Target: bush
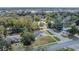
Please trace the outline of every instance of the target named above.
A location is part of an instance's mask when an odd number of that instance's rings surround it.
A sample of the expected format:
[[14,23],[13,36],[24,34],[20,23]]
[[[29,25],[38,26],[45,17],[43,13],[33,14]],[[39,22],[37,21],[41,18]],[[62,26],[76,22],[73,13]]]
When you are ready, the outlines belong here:
[[2,51],[9,50],[10,45],[5,41],[3,37],[0,36],[0,50]]
[[40,21],[40,17],[38,16],[34,16],[34,20],[36,21]]
[[0,26],[0,34],[4,34],[5,29],[4,26]]
[[32,44],[31,43],[35,40],[35,37],[33,33],[28,32],[24,32],[22,35],[21,43],[22,41],[23,45],[27,46]]
[[47,26],[48,24],[48,28],[51,28],[51,22],[48,22]]
[[32,26],[32,30],[36,30],[40,28],[39,27],[38,22],[33,22],[31,28]]
[[71,29],[68,30],[70,34],[70,36],[74,36],[77,32],[78,31],[76,27],[77,26],[71,26]]

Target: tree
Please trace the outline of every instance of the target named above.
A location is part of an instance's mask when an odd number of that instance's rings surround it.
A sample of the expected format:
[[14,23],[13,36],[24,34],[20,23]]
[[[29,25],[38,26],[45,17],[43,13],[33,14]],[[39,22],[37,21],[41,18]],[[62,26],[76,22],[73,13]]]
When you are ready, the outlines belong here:
[[14,26],[14,22],[15,24],[17,19],[12,17],[9,18],[7,17],[3,19],[3,23],[4,27],[10,27],[8,26],[13,27]]
[[12,28],[12,32],[18,33],[22,32],[24,27],[27,27],[28,31],[31,31],[32,19],[31,17],[20,17],[20,18],[12,20],[13,25]]
[[57,19],[56,18],[53,22],[52,24],[51,22],[51,28],[53,28],[57,30],[57,31],[61,31],[63,27],[63,23],[61,23],[61,21]]
[[24,19],[17,19],[19,20],[14,20],[13,23],[12,32],[18,33],[22,32],[24,27],[25,27]]
[[53,18],[56,16],[56,13],[47,13],[46,15]]
[[0,26],[0,34],[4,34],[5,29],[4,26]]
[[22,42],[24,46],[28,46],[32,44],[31,43],[35,40],[35,37],[33,33],[28,32],[24,32],[22,35],[22,37],[21,42]]
[[32,31],[31,27],[32,23],[32,19],[29,15],[29,17],[26,17],[24,21],[25,27],[27,27],[28,31],[31,32]]
[[38,22],[33,22],[31,28],[32,26],[32,30],[37,30],[39,27]]
[[45,22],[48,23],[50,22],[52,18],[48,16],[47,15]]
[[48,28],[51,28],[52,23],[50,22],[48,22],[47,26],[48,24]]
[[68,30],[70,34],[70,36],[74,36],[77,32],[78,31],[75,25],[73,25],[72,24],[71,29]]
[[3,36],[0,36],[0,51],[10,50],[9,49],[10,45],[6,42]]
[[40,21],[40,17],[38,16],[34,16],[34,20],[37,22],[38,21]]

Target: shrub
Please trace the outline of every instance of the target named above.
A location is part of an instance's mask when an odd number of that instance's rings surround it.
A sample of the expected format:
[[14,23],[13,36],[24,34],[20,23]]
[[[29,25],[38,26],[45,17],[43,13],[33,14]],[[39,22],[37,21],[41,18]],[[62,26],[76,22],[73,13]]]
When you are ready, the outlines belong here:
[[26,32],[22,34],[22,36],[21,43],[22,41],[23,45],[27,46],[32,44],[31,43],[35,40],[35,38],[34,34],[29,32]]

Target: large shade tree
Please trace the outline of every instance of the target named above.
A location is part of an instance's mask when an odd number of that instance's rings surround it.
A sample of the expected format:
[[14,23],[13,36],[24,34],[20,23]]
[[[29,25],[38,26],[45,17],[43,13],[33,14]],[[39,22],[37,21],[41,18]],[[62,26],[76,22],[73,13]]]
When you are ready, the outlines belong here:
[[32,44],[32,43],[35,39],[35,37],[33,33],[24,31],[22,35],[22,37],[21,42],[22,42],[24,46],[28,46]]

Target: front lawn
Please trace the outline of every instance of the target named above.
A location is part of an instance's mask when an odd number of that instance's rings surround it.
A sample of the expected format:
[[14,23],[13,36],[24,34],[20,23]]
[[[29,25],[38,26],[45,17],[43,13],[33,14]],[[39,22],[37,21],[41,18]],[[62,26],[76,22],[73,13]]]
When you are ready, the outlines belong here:
[[51,43],[55,43],[53,42],[59,41],[56,37],[48,36],[43,36],[39,38],[30,46],[37,46],[46,44]]

